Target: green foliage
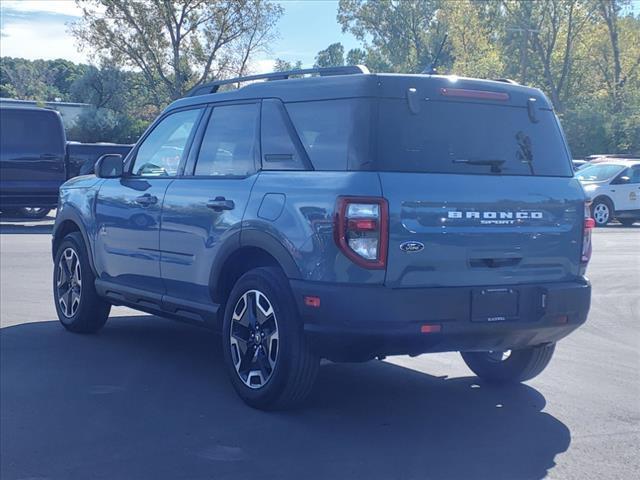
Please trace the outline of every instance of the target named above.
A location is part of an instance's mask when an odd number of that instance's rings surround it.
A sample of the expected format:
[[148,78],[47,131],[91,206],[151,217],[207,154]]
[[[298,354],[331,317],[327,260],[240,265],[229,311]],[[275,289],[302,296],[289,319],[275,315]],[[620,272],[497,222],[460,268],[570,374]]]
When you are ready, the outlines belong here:
[[68,139],[85,142],[108,142],[133,143],[164,106],[155,104],[153,97],[145,88],[144,80],[140,73],[121,70],[111,65],[106,65],[100,68],[94,66],[74,64],[65,60],[44,61],[40,60],[33,61],[6,57],[2,57],[1,64],[0,90],[3,97],[37,101],[40,106],[44,106],[44,102],[59,101],[87,103],[92,107],[80,115],[76,123],[67,133]]
[[93,107],[80,115],[76,123],[67,133],[69,139],[82,142],[104,142],[127,143],[134,143],[144,131],[148,123],[143,120],[106,108],[99,108]]
[[329,67],[344,66],[344,46],[340,43],[333,43],[325,49],[320,51],[317,55],[315,61],[315,67]]
[[2,57],[0,61],[0,97],[36,100],[52,100],[69,101],[70,85],[86,71],[87,65],[78,65],[64,59],[50,60],[39,60],[31,61],[20,58]]
[[72,25],[72,31],[82,47],[119,66],[133,68],[141,72],[147,87],[155,96],[158,103],[181,97],[192,88],[214,78],[222,78],[245,73],[250,59],[257,52],[265,50],[274,37],[274,28],[283,11],[281,6],[266,0],[184,0],[180,2],[151,0],[75,0],[83,12],[82,20]]
[[294,63],[289,62],[282,59],[277,58],[275,61],[274,70],[276,72],[282,72],[299,69],[302,69],[302,62],[299,60]]

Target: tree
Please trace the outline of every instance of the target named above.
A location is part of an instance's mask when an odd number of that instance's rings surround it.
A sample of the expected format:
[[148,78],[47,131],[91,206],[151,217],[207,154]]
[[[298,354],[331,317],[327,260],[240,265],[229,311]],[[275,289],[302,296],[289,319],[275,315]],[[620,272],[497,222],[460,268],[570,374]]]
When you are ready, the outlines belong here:
[[135,143],[146,127],[149,124],[143,120],[137,119],[122,112],[117,112],[107,108],[101,108],[91,107],[80,114],[75,124],[68,130],[67,135],[68,139],[81,142],[104,142],[127,143]]
[[[444,24],[439,21],[438,13],[441,8],[449,6],[444,0],[340,0],[337,18],[344,32],[350,32],[363,43],[369,57],[382,67],[386,67],[398,72],[420,72],[431,64],[445,33]],[[445,46],[441,56],[442,64],[450,65],[449,47]]]
[[325,49],[320,51],[316,56],[315,61],[315,67],[327,67],[344,66],[344,48],[342,44],[338,42],[330,45]]
[[243,73],[252,55],[265,48],[274,35],[275,24],[282,14],[282,7],[267,0],[185,0],[178,2],[167,0],[75,0],[83,12],[83,18],[72,26],[71,30],[82,48],[92,51],[99,57],[108,58],[118,65],[139,70],[143,74],[148,87],[154,94],[158,103],[183,96],[186,91],[211,79]]
[[483,16],[483,9],[487,8],[487,4],[475,2],[468,0],[460,0],[449,4],[442,10],[440,19],[446,25],[453,63],[450,70],[459,75],[484,78],[498,78],[502,76],[504,71],[504,65],[498,43],[499,38],[495,33],[495,16],[489,23]]
[[364,50],[359,48],[355,48],[348,51],[346,58],[346,63],[349,65],[366,65],[367,59],[367,52]]
[[570,77],[572,73],[574,51],[578,37],[584,28],[591,20],[595,12],[594,4],[580,0],[540,0],[536,2],[519,2],[515,0],[504,0],[503,5],[514,25],[524,33],[533,33],[531,43],[535,54],[542,67],[542,74],[547,91],[555,108],[561,113],[564,111],[564,100],[572,94],[567,89],[571,83]]
[[278,58],[275,60],[274,69],[272,69],[276,72],[283,72],[293,70],[302,69],[302,62],[299,60],[294,63]]
[[0,64],[0,96],[43,101],[69,101],[70,85],[88,68],[84,65],[78,65],[64,59],[48,60],[38,60],[32,61],[20,58],[2,57]]
[[[627,2],[616,0],[598,0],[598,12],[606,27],[606,34],[598,38],[607,39],[594,51],[599,52],[598,66],[607,87],[610,110],[615,119],[612,125],[612,139],[616,147],[623,149],[630,148],[634,143],[636,149],[640,150],[640,103],[640,79],[639,75],[640,61],[640,20],[629,16],[621,18],[622,9]],[[632,138],[626,138],[625,130],[630,130],[624,126],[630,118],[634,120],[630,126]],[[625,112],[628,105],[636,107]]]

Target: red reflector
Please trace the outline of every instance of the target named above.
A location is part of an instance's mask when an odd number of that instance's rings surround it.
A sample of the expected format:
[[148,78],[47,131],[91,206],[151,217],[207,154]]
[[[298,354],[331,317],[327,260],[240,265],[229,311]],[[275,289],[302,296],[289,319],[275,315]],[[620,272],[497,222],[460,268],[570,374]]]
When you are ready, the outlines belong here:
[[444,96],[455,97],[471,98],[480,99],[497,100],[504,101],[509,100],[510,97],[508,93],[500,92],[487,91],[466,89],[448,88],[441,88],[439,92]]
[[421,328],[421,333],[436,333],[441,331],[441,326],[439,325],[422,325]]
[[315,308],[319,308],[320,306],[320,298],[316,296],[306,296],[305,295],[304,300],[305,305],[311,307]]
[[568,323],[568,319],[569,320],[567,315],[560,315],[562,316],[557,316],[555,319],[555,323],[561,324],[565,324]]
[[377,221],[374,219],[348,219],[348,227],[350,230],[363,231],[373,231],[377,230]]
[[591,229],[595,228],[595,220],[592,218],[586,218],[584,228],[587,229]]

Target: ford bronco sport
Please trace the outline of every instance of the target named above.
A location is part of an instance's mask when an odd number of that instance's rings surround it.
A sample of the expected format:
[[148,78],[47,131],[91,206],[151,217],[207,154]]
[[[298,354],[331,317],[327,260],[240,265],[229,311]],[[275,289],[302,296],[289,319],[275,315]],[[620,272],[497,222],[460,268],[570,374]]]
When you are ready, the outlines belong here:
[[[264,409],[283,408],[300,402],[311,391],[321,358],[337,361],[362,361],[387,355],[459,351],[470,369],[487,382],[521,382],[537,376],[550,362],[556,343],[586,321],[590,303],[590,285],[583,275],[591,253],[591,220],[580,181],[574,179],[569,152],[557,119],[547,98],[538,90],[506,82],[431,75],[369,74],[364,67],[301,70],[246,77],[203,85],[170,105],[125,158],[105,154],[96,165],[96,175],[75,178],[62,185],[53,239],[55,305],[62,325],[72,332],[96,332],[105,324],[112,304],[221,329],[225,364],[235,390],[248,405]],[[241,89],[220,91],[229,84],[253,81]]]

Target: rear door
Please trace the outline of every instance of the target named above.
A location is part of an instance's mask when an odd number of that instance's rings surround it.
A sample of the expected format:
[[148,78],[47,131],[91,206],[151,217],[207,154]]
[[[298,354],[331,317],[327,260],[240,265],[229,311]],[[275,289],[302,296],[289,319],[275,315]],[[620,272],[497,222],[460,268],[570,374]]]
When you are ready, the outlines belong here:
[[203,108],[196,108],[169,113],[156,124],[141,142],[134,153],[128,171],[122,178],[104,180],[97,195],[95,216],[96,224],[95,257],[100,279],[130,289],[135,289],[156,295],[159,302],[164,291],[160,270],[160,215],[163,201],[167,187],[176,179],[182,162],[185,158]]
[[390,223],[388,262],[386,284],[395,287],[498,285],[570,280],[578,276],[584,216],[584,194],[577,180],[573,179],[570,161],[555,115],[549,110],[539,110],[532,120],[527,108],[488,102],[438,101],[422,101],[418,109],[402,99],[381,99],[378,137],[379,165],[383,194],[389,203]]
[[60,116],[57,112],[41,109],[0,108],[0,190],[3,201],[20,203],[24,205],[53,205],[57,200],[58,188],[66,179],[64,166],[65,148],[65,134]]
[[197,311],[204,304],[211,304],[210,276],[213,263],[222,245],[232,243],[239,244],[239,233],[242,219],[252,187],[257,177],[257,163],[260,155],[258,140],[260,103],[242,103],[215,106],[187,164],[185,175],[171,184],[166,193],[162,214],[162,226],[160,240],[162,277],[166,288],[165,304],[183,309],[182,314],[188,314],[188,302]]

